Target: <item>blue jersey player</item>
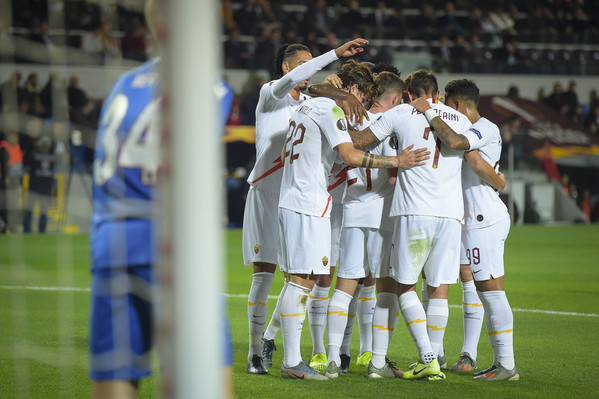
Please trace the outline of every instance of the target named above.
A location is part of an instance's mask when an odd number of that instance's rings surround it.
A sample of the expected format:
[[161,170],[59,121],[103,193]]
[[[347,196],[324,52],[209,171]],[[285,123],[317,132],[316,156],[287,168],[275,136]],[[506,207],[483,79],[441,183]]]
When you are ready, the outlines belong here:
[[155,254],[154,208],[155,186],[160,161],[159,92],[158,60],[152,60],[124,74],[119,78],[105,102],[102,110],[96,145],[93,180],[93,213],[90,240],[92,263],[92,306],[90,320],[90,372],[93,398],[114,397],[136,397],[139,379],[150,375],[150,353],[153,343],[153,308],[156,287],[154,274]]

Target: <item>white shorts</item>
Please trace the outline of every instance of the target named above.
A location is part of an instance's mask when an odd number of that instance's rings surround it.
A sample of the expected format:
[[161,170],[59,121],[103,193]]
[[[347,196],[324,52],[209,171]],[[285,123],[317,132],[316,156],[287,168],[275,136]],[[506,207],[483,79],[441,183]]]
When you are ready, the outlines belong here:
[[391,258],[391,271],[390,276],[401,284],[412,285],[417,283],[423,269],[426,276],[427,284],[433,287],[437,287],[442,284],[453,284],[458,282],[459,272],[461,223],[457,220],[448,218],[424,216],[397,216],[395,220]]
[[330,219],[298,213],[284,208],[279,208],[280,253],[279,264],[282,271],[291,274],[313,274],[317,275],[330,273],[331,230],[330,225]]
[[330,215],[331,233],[331,249],[330,266],[336,266],[338,262],[339,258],[340,244],[341,234],[341,230],[343,219],[343,204],[333,202]]
[[273,264],[277,264],[277,253],[279,245],[278,211],[279,193],[262,191],[250,187],[247,197],[245,205],[242,233],[243,260],[245,265],[250,265],[257,262],[261,262]]
[[366,277],[370,272],[374,278],[389,277],[390,253],[392,234],[390,231],[369,228],[347,227],[343,227],[341,234],[341,250],[337,272],[337,276],[348,279],[358,279]]
[[477,281],[486,281],[491,279],[500,277],[504,275],[504,263],[503,258],[505,241],[508,235],[510,227],[510,219],[506,218],[496,223],[483,228],[475,229],[464,229],[462,232],[462,241],[465,248],[467,257],[470,261],[470,265],[474,279]]

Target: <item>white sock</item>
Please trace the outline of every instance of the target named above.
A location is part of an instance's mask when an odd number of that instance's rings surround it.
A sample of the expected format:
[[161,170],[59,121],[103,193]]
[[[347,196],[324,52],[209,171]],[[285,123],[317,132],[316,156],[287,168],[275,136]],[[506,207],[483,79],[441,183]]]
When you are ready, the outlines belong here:
[[264,338],[267,340],[274,340],[276,337],[281,327],[280,318],[280,312],[281,300],[286,290],[288,283],[285,281],[278,298],[276,306],[271,316],[271,318],[266,330],[264,333]]
[[328,355],[327,362],[335,361],[337,365],[340,365],[340,348],[343,340],[348,318],[348,311],[352,296],[340,290],[335,289],[329,304],[327,315],[327,326]]
[[324,335],[327,318],[327,312],[329,301],[329,293],[330,287],[322,287],[315,284],[308,298],[307,308],[309,325],[311,333],[313,345],[312,357],[313,356],[318,353],[326,353],[324,342]]
[[268,294],[274,277],[274,273],[264,272],[254,273],[248,297],[248,303],[247,307],[249,324],[249,343],[248,362],[252,358],[254,354],[258,355],[262,354],[260,350],[262,334],[264,331],[268,309]]
[[356,319],[358,303],[358,298],[362,285],[357,285],[357,286],[347,311],[348,315],[347,323],[345,329],[343,339],[340,350],[340,353],[350,356],[350,350],[351,339],[353,332],[354,326]]
[[[488,332],[493,331],[493,327],[491,322],[490,315],[488,311],[489,307],[487,299],[483,296],[481,291],[477,291],[477,293],[485,310],[484,314],[485,320],[485,324]],[[488,334],[493,353],[493,365],[497,365],[498,362],[497,357],[497,353],[495,335],[490,333]]]
[[429,364],[435,357],[427,332],[426,323],[426,315],[422,305],[415,291],[409,291],[399,296],[399,305],[407,327],[413,340],[417,347],[419,352],[421,362],[424,364]]
[[384,366],[385,360],[392,336],[397,324],[399,313],[399,303],[396,295],[388,292],[378,292],[376,306],[373,314],[372,329],[372,362],[375,367],[380,368]]
[[362,355],[363,353],[372,351],[372,321],[377,299],[376,294],[376,286],[366,286],[361,288],[359,295],[356,315],[357,313],[358,324],[360,336],[360,349],[359,354]]
[[495,338],[494,355],[494,359],[503,366],[510,370],[514,368],[515,364],[513,346],[513,314],[505,293],[505,291],[485,291],[479,293],[482,302],[489,319],[488,330],[489,335]]
[[476,288],[473,280],[462,282],[463,296],[462,302],[463,314],[464,340],[461,353],[467,352],[474,361],[477,357],[477,349],[480,337],[480,333],[484,317],[484,309],[476,291]]
[[428,291],[427,287],[428,287],[426,280],[423,276],[422,278],[421,297],[421,301],[424,311],[426,312],[428,307],[429,301]]
[[293,367],[299,364],[302,360],[300,347],[301,339],[301,334],[306,313],[306,306],[307,300],[310,290],[295,283],[289,282],[281,301],[280,311],[284,353],[283,360],[284,365],[288,367]]
[[427,330],[432,348],[435,355],[435,357],[440,356],[444,356],[443,341],[448,319],[449,310],[448,309],[448,299],[443,299],[431,298],[429,301],[428,307],[426,311],[427,325]]

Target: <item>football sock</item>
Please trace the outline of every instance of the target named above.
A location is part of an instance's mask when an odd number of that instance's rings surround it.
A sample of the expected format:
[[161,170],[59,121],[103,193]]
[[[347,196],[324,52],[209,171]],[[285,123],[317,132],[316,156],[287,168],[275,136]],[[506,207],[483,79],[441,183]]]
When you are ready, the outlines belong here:
[[428,307],[426,311],[427,325],[427,330],[429,338],[433,351],[436,356],[444,356],[443,343],[444,336],[448,320],[448,316],[449,312],[448,307],[448,299],[443,299],[431,298],[429,301]]
[[357,315],[360,338],[360,349],[359,353],[360,355],[366,352],[372,351],[372,321],[377,299],[376,296],[376,285],[366,286],[360,288],[357,306]]
[[288,283],[285,281],[278,298],[276,306],[271,316],[271,318],[266,330],[264,333],[264,338],[267,340],[274,340],[276,337],[281,327],[280,320],[280,312],[281,300],[286,290]]
[[302,361],[300,349],[301,334],[306,312],[306,303],[310,290],[295,283],[289,282],[281,301],[280,311],[284,353],[283,358],[283,363],[288,367],[293,367],[297,365]]
[[426,321],[426,314],[420,301],[415,291],[409,291],[399,296],[399,304],[404,320],[412,338],[418,349],[421,362],[424,364],[429,364],[435,357],[427,332]]
[[428,286],[425,278],[423,276],[422,280],[421,297],[421,302],[424,310],[426,313],[429,302],[428,290],[427,288]]
[[249,347],[248,360],[251,360],[254,354],[260,355],[261,338],[264,331],[268,309],[268,294],[274,277],[274,273],[262,272],[257,273],[253,273],[252,281],[248,298],[248,303],[247,307],[249,324]]
[[393,293],[385,292],[380,292],[377,296],[376,306],[373,314],[372,327],[372,357],[371,362],[375,367],[380,368],[384,366],[387,353],[393,333],[396,327],[399,316],[399,305],[397,296]]
[[327,362],[335,361],[337,365],[340,365],[340,348],[343,340],[348,318],[348,310],[352,297],[352,296],[340,290],[335,289],[329,304],[327,315],[327,326],[328,355]]
[[463,317],[464,339],[463,346],[461,350],[461,353],[467,352],[474,361],[477,357],[477,351],[484,315],[484,309],[476,291],[476,288],[473,280],[469,281],[462,281],[463,297],[462,301]]
[[504,367],[511,370],[515,367],[513,344],[513,314],[505,293],[505,291],[485,291],[479,293],[485,309],[489,321],[487,325],[489,336],[494,338],[494,359]]
[[358,284],[351,300],[347,311],[348,315],[347,322],[344,333],[343,339],[340,350],[340,354],[351,355],[349,350],[351,342],[351,339],[356,318],[358,302],[358,298],[360,290],[362,286]]
[[307,308],[309,325],[313,344],[312,356],[318,353],[326,353],[324,342],[324,335],[327,319],[327,312],[329,301],[329,293],[330,287],[322,287],[315,284],[308,298]]

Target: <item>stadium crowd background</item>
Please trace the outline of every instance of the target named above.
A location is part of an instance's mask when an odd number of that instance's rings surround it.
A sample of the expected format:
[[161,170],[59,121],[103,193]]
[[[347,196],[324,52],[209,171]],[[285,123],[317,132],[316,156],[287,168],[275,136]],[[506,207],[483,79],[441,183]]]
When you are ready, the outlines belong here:
[[[223,0],[221,4],[223,59],[225,69],[270,70],[276,49],[281,43],[298,42],[307,44],[314,57],[336,47],[346,38],[367,37],[371,43],[357,58],[364,61],[393,63],[395,55],[407,52],[426,55],[432,59],[431,68],[436,73],[561,75],[549,93],[540,88],[536,99],[578,124],[582,130],[597,136],[599,129],[599,101],[596,87],[588,87],[588,98],[578,98],[575,80],[564,79],[564,75],[575,76],[599,75],[599,3],[594,1],[500,0],[481,2],[470,0],[443,1],[389,0],[286,0],[282,1],[254,0],[235,1]],[[89,173],[93,160],[93,144],[103,97],[89,96],[76,73],[65,78],[49,72],[47,80],[40,82],[35,72],[21,73],[18,65],[27,66],[28,72],[37,65],[134,65],[152,56],[151,41],[142,10],[143,1],[104,2],[81,0],[54,2],[39,0],[13,0],[3,3],[0,15],[0,65],[17,65],[10,75],[1,75],[0,100],[3,121],[0,141],[4,140],[10,131],[18,132],[26,172],[39,137],[51,137],[59,168],[61,155],[69,155],[70,168]],[[251,169],[253,145],[240,142],[228,143],[229,175],[229,217],[233,226],[239,224],[244,203],[239,204],[246,188],[244,176]],[[250,73],[247,83],[236,94],[228,125],[254,125],[259,90],[264,81],[261,75]],[[590,199],[596,187],[576,187],[574,176],[564,176],[564,191],[576,199],[592,221],[597,221],[596,200]],[[514,142],[517,160],[527,158],[518,145],[523,134],[516,121],[501,127],[505,145]],[[513,86],[507,94],[518,96],[518,86]]]

